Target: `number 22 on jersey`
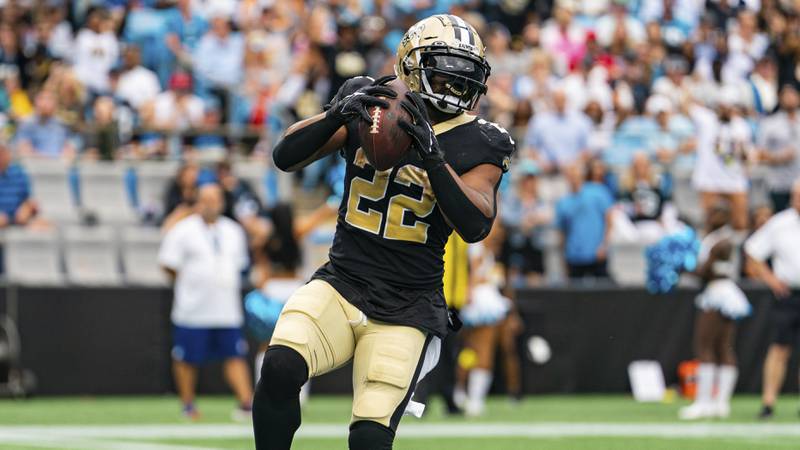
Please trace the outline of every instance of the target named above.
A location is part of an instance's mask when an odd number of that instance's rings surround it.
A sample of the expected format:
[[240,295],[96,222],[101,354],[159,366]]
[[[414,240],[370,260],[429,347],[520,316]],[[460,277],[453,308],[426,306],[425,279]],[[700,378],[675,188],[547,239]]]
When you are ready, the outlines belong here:
[[[379,236],[383,224],[383,237],[387,239],[408,241],[420,243],[426,243],[429,225],[416,219],[426,217],[433,212],[436,203],[425,170],[409,164],[398,169],[393,182],[407,187],[419,186],[423,193],[417,198],[400,193],[390,196],[386,212],[367,207],[366,212],[359,208],[362,198],[377,202],[386,197],[390,182],[390,176],[393,169],[382,171],[375,170],[371,181],[358,177],[353,177],[350,184],[345,221],[352,226]],[[353,162],[356,166],[363,168],[368,164],[362,149],[358,147]],[[407,212],[412,213],[415,217],[414,222],[408,225],[403,222]]]

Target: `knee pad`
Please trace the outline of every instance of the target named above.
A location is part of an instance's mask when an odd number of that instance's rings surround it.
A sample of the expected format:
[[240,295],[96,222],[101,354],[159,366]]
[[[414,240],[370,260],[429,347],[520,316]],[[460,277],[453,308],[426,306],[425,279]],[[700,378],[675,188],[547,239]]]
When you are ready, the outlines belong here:
[[302,386],[308,380],[308,367],[302,356],[296,351],[290,348],[282,346],[271,346],[265,354],[261,372],[261,377],[256,390],[267,394],[274,399],[286,399],[297,397]]
[[357,421],[350,426],[349,441],[349,450],[391,450],[395,434],[390,428],[376,422],[368,421]]

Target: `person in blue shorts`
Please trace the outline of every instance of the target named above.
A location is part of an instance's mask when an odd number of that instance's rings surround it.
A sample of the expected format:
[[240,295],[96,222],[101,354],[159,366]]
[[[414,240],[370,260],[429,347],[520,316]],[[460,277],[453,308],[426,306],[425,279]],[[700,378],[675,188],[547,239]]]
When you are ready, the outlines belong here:
[[172,349],[173,371],[177,390],[183,404],[184,415],[193,420],[200,417],[194,403],[198,366],[211,361],[222,360],[224,375],[239,401],[239,407],[234,412],[234,419],[244,419],[250,415],[253,391],[249,368],[245,360],[249,348],[242,334],[243,316],[240,295],[241,274],[249,265],[246,236],[242,228],[234,221],[223,216],[224,199],[221,187],[216,184],[207,184],[199,189],[194,213],[175,224],[165,235],[159,254],[159,263],[175,283],[175,296],[171,315],[174,344]]

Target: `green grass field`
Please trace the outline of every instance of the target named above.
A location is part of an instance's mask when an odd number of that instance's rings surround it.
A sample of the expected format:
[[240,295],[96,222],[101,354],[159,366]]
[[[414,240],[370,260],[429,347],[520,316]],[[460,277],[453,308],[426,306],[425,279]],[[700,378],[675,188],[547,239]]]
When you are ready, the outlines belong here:
[[[433,402],[425,419],[403,418],[395,446],[395,450],[506,450],[551,449],[558,450],[695,449],[700,450],[779,449],[800,448],[800,418],[797,411],[798,403],[796,397],[784,397],[777,406],[777,417],[766,424],[754,420],[759,404],[757,397],[741,395],[735,399],[731,419],[690,423],[676,420],[677,409],[687,403],[681,400],[670,404],[637,404],[627,396],[542,396],[528,398],[520,404],[512,405],[503,398],[491,399],[486,416],[480,419],[443,417],[441,404]],[[50,448],[122,450],[239,449],[253,448],[250,425],[233,422],[230,418],[234,400],[227,397],[203,397],[197,402],[203,418],[191,424],[180,416],[178,401],[173,397],[152,397],[46,398],[18,401],[0,400],[0,449],[24,450]],[[313,397],[304,410],[304,421],[293,448],[301,450],[345,449],[350,403],[347,397]]]

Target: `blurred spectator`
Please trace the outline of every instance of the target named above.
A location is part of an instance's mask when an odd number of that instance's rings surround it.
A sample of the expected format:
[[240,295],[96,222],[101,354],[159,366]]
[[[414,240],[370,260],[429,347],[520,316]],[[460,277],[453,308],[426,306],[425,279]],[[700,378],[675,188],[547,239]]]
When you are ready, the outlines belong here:
[[552,72],[552,62],[550,56],[545,52],[537,49],[531,50],[530,65],[528,73],[521,76],[515,83],[515,89],[520,97],[522,97],[530,101],[534,111],[543,111],[549,108],[549,98],[551,94],[558,82],[557,78]]
[[541,31],[541,47],[554,57],[555,70],[558,74],[563,75],[583,58],[586,48],[585,43],[587,31],[573,19],[574,8],[573,1],[558,1],[556,5],[552,18],[546,21]]
[[43,27],[39,29],[42,34],[39,38],[46,42],[48,54],[54,58],[60,59],[64,60],[71,56],[73,45],[73,32],[71,24],[66,19],[66,12],[65,8],[53,7],[45,12],[44,16],[41,20]]
[[726,198],[731,204],[733,226],[738,230],[747,229],[748,211],[748,178],[746,170],[746,162],[752,151],[752,132],[750,126],[737,112],[737,94],[728,88],[719,93],[716,112],[699,105],[692,105],[689,110],[697,131],[697,160],[692,178],[693,186],[700,192],[702,207],[707,211],[721,196]]
[[185,67],[191,67],[192,54],[201,38],[206,32],[208,28],[208,23],[206,19],[200,15],[192,5],[192,0],[177,0],[176,8],[169,19],[167,28],[168,32],[165,38],[165,42],[179,64]]
[[217,159],[226,157],[228,142],[224,134],[223,120],[220,108],[214,101],[207,103],[204,109],[202,122],[199,126],[196,135],[190,136],[185,141],[189,142],[192,150],[197,151],[208,156],[210,158],[217,157]]
[[521,58],[510,49],[511,36],[508,30],[503,24],[497,23],[491,23],[488,27],[484,40],[487,47],[487,59],[492,69],[492,76],[503,74],[509,74],[516,75],[521,74],[524,70],[525,59]]
[[773,47],[775,51],[778,67],[778,71],[779,85],[789,84],[800,85],[800,73],[796,70],[798,62],[800,64],[800,15],[796,11],[792,14],[781,15],[779,14],[774,14],[772,20],[768,23],[769,29],[773,33]]
[[500,209],[500,221],[506,229],[506,239],[503,259],[508,269],[508,278],[515,284],[541,284],[545,273],[544,260],[545,236],[546,227],[553,222],[553,209],[540,200],[538,194],[538,178],[540,174],[539,168],[533,163],[529,161],[523,161],[518,167],[516,173],[521,177],[517,183],[516,189],[503,196]]
[[756,13],[750,11],[740,11],[737,17],[736,23],[728,37],[727,46],[728,53],[723,70],[723,82],[732,83],[746,79],[749,73],[753,70],[755,63],[763,57],[769,45],[767,37],[758,30]]
[[224,116],[227,117],[229,104],[229,90],[236,88],[243,78],[242,67],[244,56],[244,38],[237,32],[232,32],[227,16],[218,14],[211,19],[211,28],[199,42],[193,54],[193,62],[196,78],[199,84],[198,91],[212,95],[219,99]]
[[748,97],[752,97],[749,101],[747,106],[759,114],[767,114],[773,111],[778,104],[778,80],[775,62],[770,58],[766,57],[758,61],[753,71],[749,77],[750,92]]
[[74,54],[74,68],[77,76],[89,90],[96,94],[105,93],[109,88],[108,74],[116,63],[119,56],[119,44],[112,28],[113,24],[108,11],[102,8],[95,8],[90,11],[86,19],[85,27],[80,30],[76,36]]
[[[55,24],[47,17],[46,13],[42,13],[34,18],[33,27],[23,39],[25,43],[25,53],[28,58],[27,63],[23,70],[29,77],[26,87],[30,90],[35,91],[41,88],[50,72],[52,65],[56,63],[55,58],[49,49],[49,41]],[[71,35],[67,40],[71,42]]]
[[138,46],[132,45],[126,48],[123,53],[123,64],[115,90],[116,96],[128,103],[133,108],[137,110],[145,103],[154,99],[161,91],[161,86],[155,73],[141,65],[141,53]]
[[601,158],[593,157],[586,163],[587,170],[586,181],[605,186],[612,197],[616,197],[619,189],[617,175],[612,171],[610,171],[606,163]]
[[103,96],[96,99],[93,110],[93,120],[85,134],[85,143],[86,147],[84,153],[88,156],[104,160],[111,160],[116,158],[121,146],[120,128],[115,116],[115,106],[113,100],[109,97]]
[[587,149],[589,154],[596,155],[601,155],[611,147],[615,125],[613,113],[604,111],[602,106],[597,100],[590,100],[587,104],[584,110],[584,114],[590,119],[591,128],[587,140]]
[[659,77],[653,82],[652,93],[667,99],[671,102],[670,109],[676,109],[684,104],[689,94],[690,81],[686,76],[688,72],[688,63],[685,58],[678,56],[670,56],[663,63],[664,76]]
[[677,212],[671,203],[672,187],[672,181],[668,172],[660,174],[656,173],[647,154],[639,152],[634,155],[631,167],[622,178],[620,195],[622,199],[620,208],[616,208],[612,214],[612,242],[633,242],[643,244],[652,244],[664,236],[677,231],[679,224],[677,216]]
[[663,37],[670,47],[678,47],[688,39],[698,23],[702,7],[702,3],[692,0],[643,0],[640,5],[638,14],[643,23],[658,23],[662,30]]
[[15,138],[16,150],[20,156],[64,157],[69,158],[74,155],[74,148],[70,140],[70,133],[66,126],[54,115],[56,111],[56,99],[54,93],[47,91],[41,91],[35,99],[35,114],[20,125]]
[[780,108],[778,112],[762,119],[760,123],[758,139],[759,159],[769,166],[767,181],[774,210],[780,212],[788,207],[792,184],[800,175],[800,110],[800,95],[795,87],[791,85],[786,85],[781,89],[780,98]]
[[237,177],[234,173],[230,162],[226,160],[219,162],[216,166],[216,177],[223,190],[225,195],[226,205],[223,215],[230,218],[241,222],[241,218],[264,215],[263,207],[253,187],[248,182]]
[[38,208],[36,202],[31,197],[31,185],[27,174],[23,167],[12,162],[12,155],[10,149],[4,144],[0,142],[0,229],[11,225],[24,226],[46,226],[46,222],[37,218]]
[[20,75],[23,86],[26,86],[29,76],[25,69],[27,65],[27,59],[20,47],[19,38],[16,33],[16,30],[12,24],[7,23],[0,23],[0,66],[5,71],[12,71],[16,68],[16,72]]
[[570,186],[571,193],[557,202],[556,209],[556,223],[563,236],[565,260],[570,278],[599,277],[607,277],[608,273],[606,267],[610,216],[609,211],[615,201],[605,185],[585,181],[586,174],[584,164],[577,162],[565,167],[564,173]]
[[216,168],[217,179],[223,190],[225,197],[225,209],[223,213],[226,217],[236,220],[245,230],[251,248],[256,249],[262,248],[266,241],[269,231],[269,225],[265,217],[265,212],[253,186],[248,182],[237,177],[234,173],[229,161],[221,161]]
[[681,163],[690,155],[694,153],[696,142],[694,137],[695,129],[691,121],[685,116],[679,112],[675,113],[675,109],[666,97],[653,95],[648,101],[646,108],[648,115],[655,121],[656,129],[648,131],[649,138],[647,144],[649,151],[660,163],[667,164],[677,160],[678,167],[691,167],[690,163]]
[[205,107],[202,99],[192,93],[192,81],[190,76],[183,72],[177,72],[170,78],[169,89],[157,95],[153,101],[143,104],[141,112],[141,118],[144,126],[152,129],[166,131],[178,131],[200,127],[203,123]]
[[638,18],[628,14],[627,8],[628,0],[612,0],[610,10],[608,13],[599,18],[595,26],[596,34],[598,43],[604,47],[609,47],[618,43],[625,48],[632,48],[637,46],[643,42],[645,38],[645,28]]
[[364,49],[359,39],[357,23],[350,20],[341,20],[337,28],[337,38],[331,42],[319,42],[319,47],[330,72],[330,86],[326,98],[332,98],[346,80],[355,76],[366,75],[368,64],[363,55]]
[[3,80],[3,110],[7,115],[10,120],[21,121],[29,117],[34,111],[34,109],[27,92],[21,87],[19,77],[18,70],[14,68],[5,73]]
[[185,417],[197,420],[199,414],[194,404],[198,366],[222,359],[225,378],[235,393],[243,420],[250,413],[252,401],[252,385],[248,366],[244,359],[247,354],[247,344],[242,334],[243,316],[240,293],[241,275],[249,264],[245,234],[237,223],[221,215],[224,208],[223,190],[217,185],[209,184],[199,190],[195,213],[179,222],[165,234],[158,256],[159,263],[174,282],[175,295],[171,316],[174,344],[172,350],[173,374]]
[[56,101],[56,116],[66,124],[72,126],[78,125],[83,119],[87,100],[89,100],[86,89],[76,75],[74,70],[67,64],[54,64],[42,90],[48,90],[55,93],[58,93]]
[[164,218],[162,226],[162,230],[167,230],[180,220],[188,216],[193,210],[197,194],[197,184],[199,173],[199,168],[195,165],[191,163],[186,163],[178,169],[175,177],[171,182],[165,193],[163,209]]
[[545,173],[556,172],[577,161],[584,161],[588,156],[588,141],[591,130],[591,122],[587,116],[579,111],[568,110],[566,94],[563,90],[557,90],[552,97],[554,110],[535,114],[529,124],[525,138],[526,152],[531,153]]

